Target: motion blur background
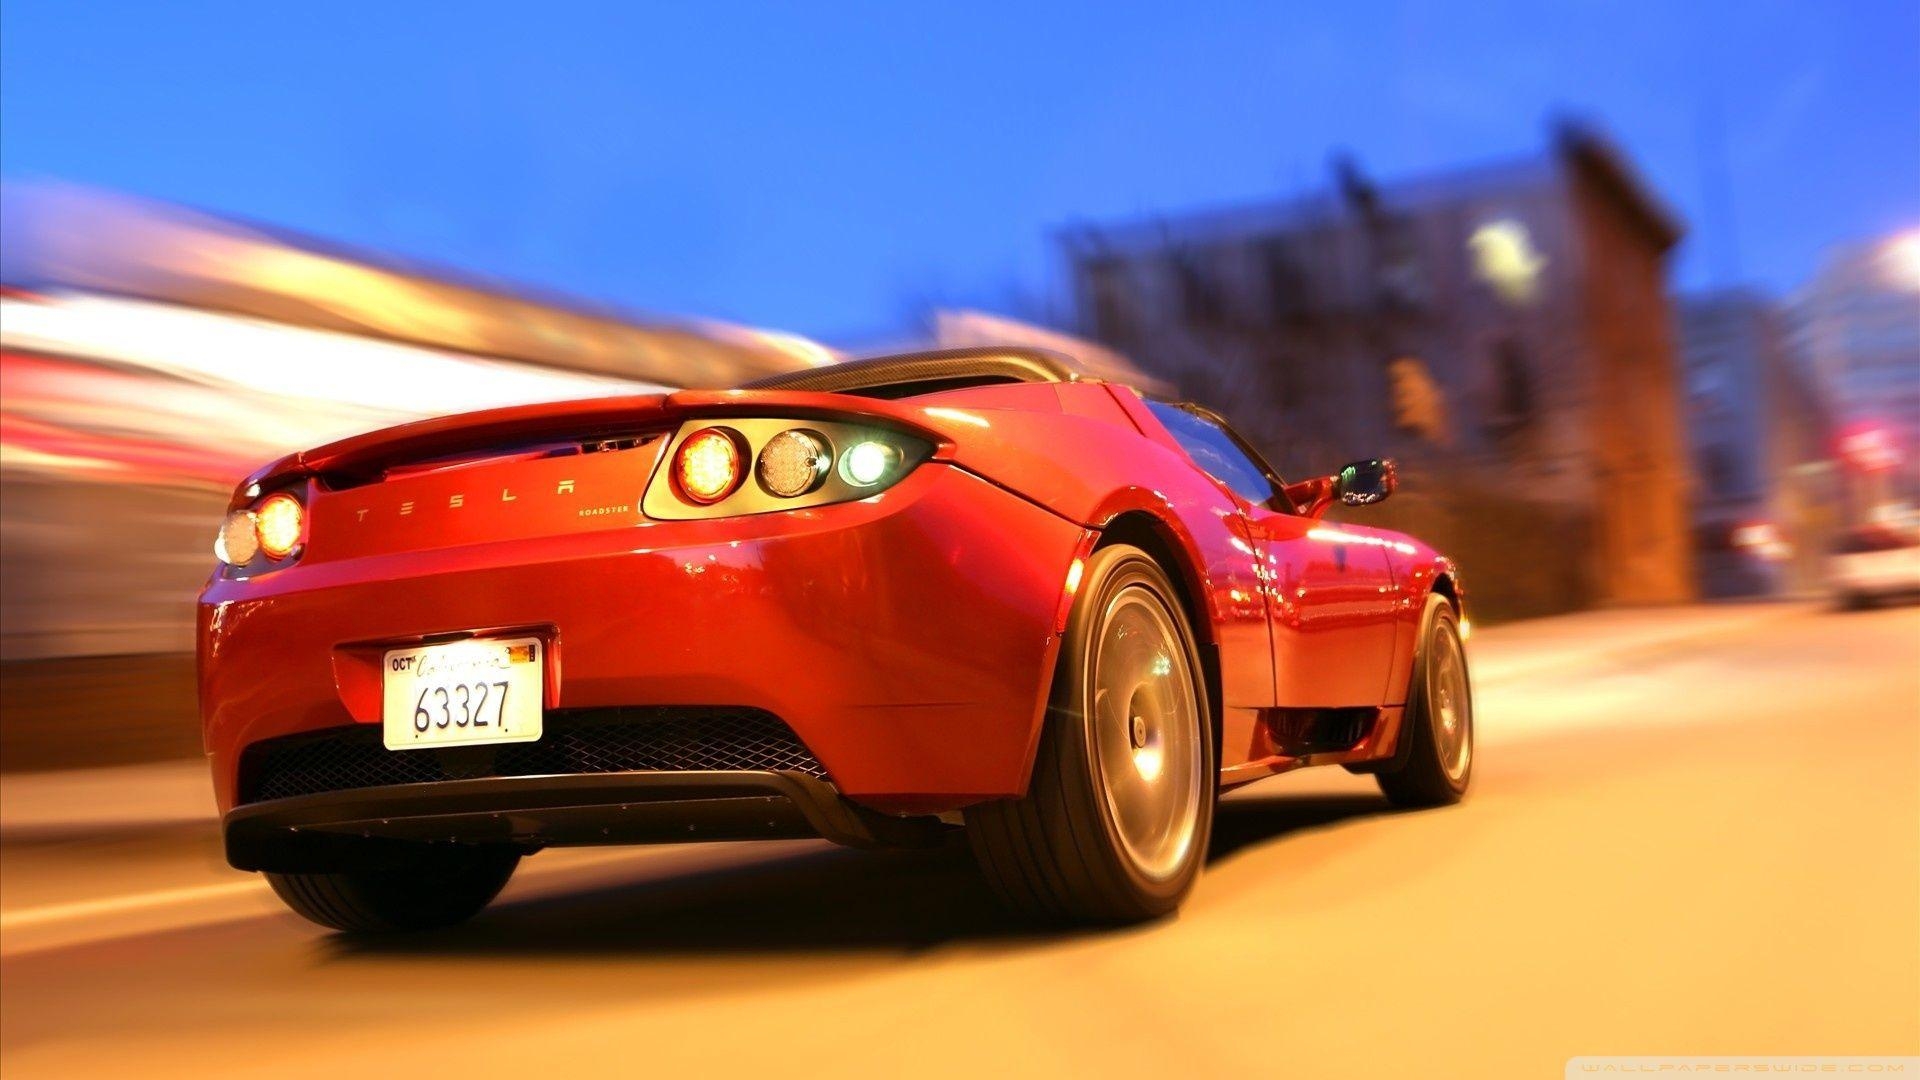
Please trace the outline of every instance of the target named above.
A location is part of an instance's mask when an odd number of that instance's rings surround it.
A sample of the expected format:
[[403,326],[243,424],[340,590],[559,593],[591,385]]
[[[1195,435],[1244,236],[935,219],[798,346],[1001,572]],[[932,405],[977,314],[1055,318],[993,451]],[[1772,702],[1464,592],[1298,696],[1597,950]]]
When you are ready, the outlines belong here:
[[[713,16],[694,5],[366,5],[270,13],[251,5],[69,5],[11,0],[0,11],[0,466],[0,649],[7,694],[3,752],[9,769],[195,753],[189,614],[227,493],[257,463],[376,425],[490,405],[664,386],[711,386],[852,354],[939,343],[1038,342],[1221,407],[1292,477],[1377,453],[1401,459],[1405,493],[1369,520],[1419,531],[1459,557],[1487,622],[1593,607],[1816,591],[1832,537],[1855,523],[1906,519],[1920,437],[1920,12],[1913,3],[1221,5],[1201,13],[980,3],[937,8],[769,6]],[[128,733],[83,743],[41,735],[108,715]]]
[[[1920,461],[1920,2],[1908,0],[1112,4],[115,3],[0,0],[0,1024],[6,1078],[143,1075],[784,1075],[811,1065],[845,1075],[1559,1076],[1572,1053],[1920,1053],[1920,608],[1835,610],[1827,553],[1911,532]],[[1402,491],[1358,520],[1413,529],[1459,559],[1473,601],[1474,794],[1457,808],[1396,813],[1366,777],[1315,768],[1222,798],[1203,880],[1177,917],[1123,932],[1036,927],[999,914],[961,851],[867,854],[808,841],[543,851],[471,927],[394,942],[318,933],[225,863],[197,726],[190,613],[231,488],[266,459],[371,427],[496,404],[737,381],[884,349],[1002,342],[1052,345],[1093,369],[1221,408],[1293,479],[1376,454],[1401,460]]]

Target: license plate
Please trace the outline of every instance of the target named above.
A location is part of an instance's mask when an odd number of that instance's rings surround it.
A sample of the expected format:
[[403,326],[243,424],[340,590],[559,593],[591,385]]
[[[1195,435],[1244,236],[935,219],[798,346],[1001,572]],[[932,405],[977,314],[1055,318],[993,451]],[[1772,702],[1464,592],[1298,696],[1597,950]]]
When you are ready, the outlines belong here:
[[535,741],[542,735],[544,684],[544,643],[538,638],[476,639],[386,652],[383,667],[383,737],[388,750]]

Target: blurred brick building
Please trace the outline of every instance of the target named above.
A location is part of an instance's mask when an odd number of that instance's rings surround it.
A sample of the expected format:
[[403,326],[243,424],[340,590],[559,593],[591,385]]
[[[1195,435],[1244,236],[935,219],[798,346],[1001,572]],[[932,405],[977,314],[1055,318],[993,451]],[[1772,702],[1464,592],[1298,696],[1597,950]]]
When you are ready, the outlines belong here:
[[1460,558],[1484,615],[1507,618],[1603,603],[1671,602],[1693,596],[1686,500],[1687,465],[1665,263],[1681,229],[1614,146],[1584,127],[1557,127],[1548,151],[1534,158],[1378,185],[1349,163],[1337,164],[1328,190],[1270,204],[1071,231],[1064,235],[1083,331],[1229,415],[1289,478],[1327,472],[1356,457],[1391,454],[1402,463],[1403,495],[1367,514],[1365,520],[1417,530]]
[[1822,579],[1824,555],[1840,516],[1830,453],[1833,431],[1829,410],[1815,386],[1789,355],[1786,324],[1778,305],[1754,291],[1733,289],[1682,298],[1679,307],[1680,338],[1686,377],[1686,410],[1696,482],[1692,504],[1698,575],[1702,594],[1717,597],[1795,592],[1817,588]]

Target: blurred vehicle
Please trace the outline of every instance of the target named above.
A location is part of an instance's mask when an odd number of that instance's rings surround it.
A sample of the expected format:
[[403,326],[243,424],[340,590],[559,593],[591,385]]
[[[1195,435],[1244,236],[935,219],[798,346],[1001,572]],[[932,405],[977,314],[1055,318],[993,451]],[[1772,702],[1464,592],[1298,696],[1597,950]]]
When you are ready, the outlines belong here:
[[1357,461],[1334,474],[1287,485],[1214,413],[1087,377],[1044,350],[979,348],[908,354],[762,378],[743,387],[500,409],[403,425],[289,456],[260,469],[236,491],[199,612],[202,717],[232,866],[266,872],[279,896],[311,921],[351,931],[455,924],[483,908],[526,854],[544,846],[812,835],[861,846],[927,845],[962,827],[985,874],[1010,904],[1036,913],[1124,922],[1169,912],[1187,895],[1206,857],[1216,790],[1303,765],[1339,764],[1374,775],[1397,804],[1452,803],[1471,779],[1472,727],[1461,592],[1452,563],[1407,535],[1321,520],[1332,504],[1374,504],[1395,489],[1391,462]]
[[1859,526],[1847,531],[1835,542],[1829,560],[1829,575],[1834,593],[1845,607],[1864,607],[1885,599],[1920,599],[1920,528],[1895,522],[1877,522]]

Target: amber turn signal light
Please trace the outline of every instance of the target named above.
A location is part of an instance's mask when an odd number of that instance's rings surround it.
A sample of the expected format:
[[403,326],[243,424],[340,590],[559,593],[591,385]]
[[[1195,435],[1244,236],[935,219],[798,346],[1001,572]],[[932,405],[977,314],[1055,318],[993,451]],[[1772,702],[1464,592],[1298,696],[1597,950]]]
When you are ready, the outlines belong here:
[[300,503],[293,495],[278,493],[267,498],[253,511],[260,549],[274,560],[283,559],[298,546],[302,535],[304,512]]
[[725,428],[711,427],[694,432],[682,442],[676,454],[673,469],[675,487],[685,499],[698,505],[709,505],[723,499],[737,489],[744,475],[740,436]]

